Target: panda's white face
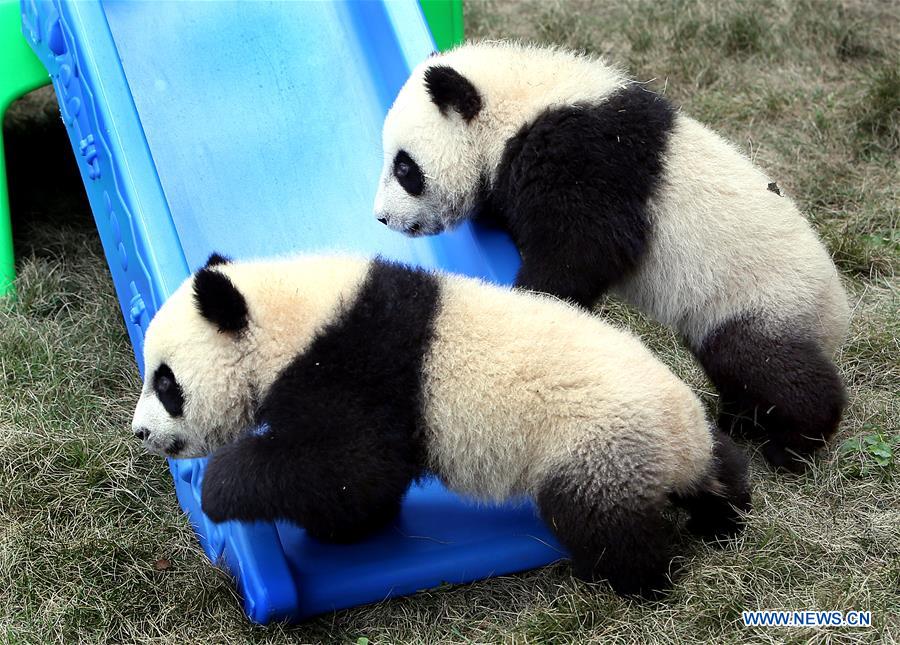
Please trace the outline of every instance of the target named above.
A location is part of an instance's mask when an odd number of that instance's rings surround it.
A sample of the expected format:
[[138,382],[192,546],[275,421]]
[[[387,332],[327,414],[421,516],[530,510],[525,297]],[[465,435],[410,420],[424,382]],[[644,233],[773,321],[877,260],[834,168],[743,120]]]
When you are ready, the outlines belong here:
[[149,326],[144,345],[145,382],[132,420],[132,430],[148,451],[169,457],[182,458],[202,456],[234,438],[252,423],[255,406],[246,357],[251,339],[241,338],[238,332],[220,330],[215,323],[201,315],[194,297],[192,278],[179,288],[160,309]]
[[227,380],[239,377],[232,365],[207,365],[205,373],[189,369],[177,373],[168,362],[160,362],[153,368],[148,368],[144,386],[133,417],[132,428],[135,435],[149,452],[173,458],[188,458],[206,455],[219,446],[232,440],[252,423],[254,402],[246,396],[248,390],[234,390],[228,387]]
[[[184,420],[184,396],[180,383],[167,363],[160,363],[147,378],[133,418],[132,427],[136,437],[144,442],[144,446],[151,452],[171,456],[180,456],[187,446],[185,440],[189,432]],[[198,443],[195,437],[190,437],[192,445]]]
[[207,265],[178,288],[163,305],[150,323],[144,342],[145,381],[132,423],[132,431],[149,452],[172,457],[194,457],[206,455],[253,427],[261,403],[272,384],[292,360],[303,353],[325,323],[333,319],[353,295],[368,272],[368,260],[341,256],[306,256],[302,258],[233,263],[214,253]]
[[430,65],[427,60],[413,74],[401,90],[386,118],[383,131],[384,162],[374,206],[375,217],[393,230],[412,236],[436,234],[455,226],[468,216],[478,200],[483,173],[473,120],[480,109],[480,96],[471,84],[449,67]]

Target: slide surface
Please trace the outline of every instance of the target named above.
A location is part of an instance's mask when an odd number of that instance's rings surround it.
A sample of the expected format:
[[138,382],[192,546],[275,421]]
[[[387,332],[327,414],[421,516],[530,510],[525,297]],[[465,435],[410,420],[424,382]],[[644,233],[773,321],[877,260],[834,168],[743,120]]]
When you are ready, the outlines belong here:
[[[22,0],[23,32],[50,73],[80,167],[140,368],[143,332],[161,302],[214,250],[239,258],[307,251],[334,250],[373,254],[508,284],[519,264],[515,250],[504,234],[467,225],[449,234],[411,241],[376,223],[370,211],[381,165],[380,129],[385,112],[413,66],[429,54],[434,46],[416,0],[362,0],[307,2],[179,2]],[[566,556],[528,502],[495,507],[477,507],[430,481],[412,487],[395,524],[361,544],[340,546],[317,543],[293,524],[213,524],[200,512],[199,495],[205,459],[169,461],[178,497],[210,558],[227,566],[236,578],[249,616],[255,621],[291,620],[440,585],[467,581],[535,567]]]

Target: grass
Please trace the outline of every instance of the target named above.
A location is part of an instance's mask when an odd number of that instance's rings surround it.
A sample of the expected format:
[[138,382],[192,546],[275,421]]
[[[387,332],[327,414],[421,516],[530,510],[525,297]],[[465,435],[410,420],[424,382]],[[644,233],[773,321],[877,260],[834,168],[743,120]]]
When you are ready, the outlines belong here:
[[[774,476],[754,457],[755,508],[744,536],[722,549],[696,545],[680,560],[684,572],[670,595],[660,602],[641,604],[573,580],[566,564],[327,615],[302,626],[253,627],[244,619],[230,580],[207,563],[176,503],[167,469],[160,460],[141,453],[126,430],[140,384],[102,253],[63,134],[37,94],[14,110],[7,124],[19,275],[17,300],[0,302],[0,642],[346,642],[571,642],[867,642],[900,640],[900,247],[898,212],[900,10],[895,3],[855,0],[661,1],[493,1],[467,3],[467,26],[471,37],[512,37],[565,44],[606,55],[741,146],[798,202],[825,240],[845,278],[854,308],[851,332],[837,359],[852,394],[845,421],[832,447],[802,476]],[[873,630],[744,630],[738,623],[744,608],[871,609],[876,623]],[[713,393],[697,366],[671,333],[617,302],[608,302],[601,313],[632,327],[710,403]],[[54,177],[51,187],[33,177]]]

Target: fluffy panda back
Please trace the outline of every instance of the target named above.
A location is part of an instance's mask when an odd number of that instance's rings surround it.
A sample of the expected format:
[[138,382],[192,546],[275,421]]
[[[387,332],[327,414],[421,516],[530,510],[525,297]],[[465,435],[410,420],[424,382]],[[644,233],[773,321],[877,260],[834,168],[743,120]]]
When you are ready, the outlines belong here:
[[697,397],[635,338],[551,297],[504,290],[465,278],[447,277],[441,279],[441,305],[435,321],[431,346],[425,360],[424,410],[431,466],[451,488],[486,499],[501,500],[513,495],[534,494],[542,479],[590,442],[592,448],[644,462],[653,462],[664,482],[654,482],[675,490],[689,490],[710,463],[711,437],[702,407]]
[[828,348],[835,349],[846,332],[849,311],[845,292],[831,258],[813,230],[790,199],[767,189],[771,180],[725,140],[691,118],[679,114],[669,141],[663,183],[648,208],[653,230],[647,254],[636,271],[615,287],[617,294],[683,334],[696,348],[710,329],[743,313],[754,313],[776,329],[788,325],[808,325],[808,331],[819,336]]

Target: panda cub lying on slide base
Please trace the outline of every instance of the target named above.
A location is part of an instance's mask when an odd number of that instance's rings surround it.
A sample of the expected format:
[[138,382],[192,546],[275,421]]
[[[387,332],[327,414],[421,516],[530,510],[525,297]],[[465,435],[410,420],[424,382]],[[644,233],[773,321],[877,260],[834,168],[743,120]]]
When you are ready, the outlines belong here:
[[602,61],[562,50],[493,42],[469,44],[428,59],[413,71],[387,116],[383,131],[384,165],[375,205],[376,218],[391,228],[412,235],[433,234],[454,226],[479,209],[509,231],[523,258],[516,286],[549,293],[589,308],[608,290],[676,330],[686,341],[721,394],[720,427],[766,441],[762,450],[773,465],[795,470],[836,431],[846,400],[843,383],[831,358],[847,331],[849,310],[845,291],[829,255],[791,200],[732,146],[655,94]]
[[[203,481],[202,506],[213,521],[289,519],[324,541],[355,541],[395,518],[408,485],[429,472],[438,476],[450,489],[482,500],[499,501],[525,494],[533,498],[542,517],[571,553],[575,574],[588,580],[606,578],[618,592],[651,594],[664,587],[675,541],[671,504],[687,510],[690,530],[704,537],[724,537],[737,532],[750,503],[746,457],[728,436],[710,427],[699,399],[634,337],[552,297],[510,291],[467,278],[423,271],[381,260],[313,255],[289,260],[234,263],[216,255],[168,299],[151,322],[145,338],[145,384],[134,415],[133,430],[150,451],[173,457],[194,457],[214,451]],[[242,433],[255,424],[267,428],[262,434]]]

